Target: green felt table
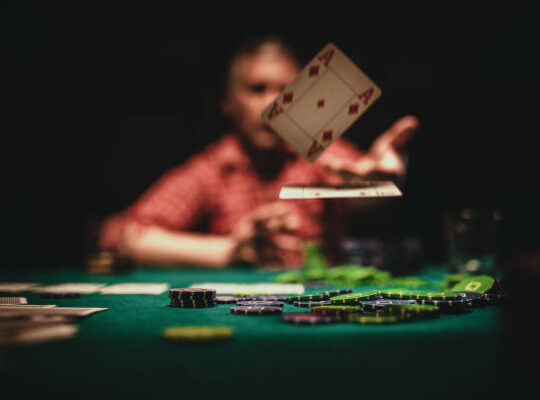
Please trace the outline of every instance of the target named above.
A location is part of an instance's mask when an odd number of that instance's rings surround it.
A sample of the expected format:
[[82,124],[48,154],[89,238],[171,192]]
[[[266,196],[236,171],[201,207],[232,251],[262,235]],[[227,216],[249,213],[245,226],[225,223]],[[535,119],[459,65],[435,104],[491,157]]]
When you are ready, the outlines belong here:
[[[232,315],[227,304],[207,309],[181,309],[169,307],[168,292],[158,295],[113,295],[91,294],[75,299],[41,299],[37,294],[23,293],[30,303],[80,307],[109,307],[107,311],[82,319],[78,322],[79,330],[75,338],[26,346],[0,346],[1,394],[10,394],[14,398],[34,398],[47,392],[63,398],[181,398],[194,395],[203,398],[236,396],[240,398],[289,398],[293,397],[338,398],[348,395],[386,398],[390,396],[411,397],[458,398],[470,393],[495,394],[501,365],[502,316],[501,307],[487,306],[457,315],[443,315],[436,319],[417,320],[400,324],[373,326],[343,323],[323,326],[297,326],[281,322],[280,316],[254,316]],[[162,282],[174,287],[186,287],[197,282],[221,282],[240,283],[271,282],[276,273],[252,269],[205,270],[195,269],[138,268],[126,274],[90,275],[80,270],[16,271],[0,275],[0,281],[33,281],[42,283],[91,282],[110,284],[128,282]],[[236,335],[228,342],[208,344],[172,343],[164,341],[161,335],[164,328],[174,325],[227,325],[233,327]],[[422,271],[422,277],[437,280],[445,272],[435,266]],[[309,311],[286,304],[283,312]]]

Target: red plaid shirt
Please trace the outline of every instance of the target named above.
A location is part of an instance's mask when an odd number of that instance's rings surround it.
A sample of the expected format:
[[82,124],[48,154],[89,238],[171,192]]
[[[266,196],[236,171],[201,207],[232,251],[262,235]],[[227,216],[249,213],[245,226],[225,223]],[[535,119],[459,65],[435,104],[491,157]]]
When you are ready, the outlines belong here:
[[[134,203],[123,212],[111,218],[105,223],[100,235],[100,245],[104,248],[114,249],[119,242],[123,229],[127,222],[136,222],[146,225],[158,226],[169,230],[184,231],[192,230],[203,221],[207,222],[209,234],[228,234],[245,215],[260,205],[278,200],[280,189],[285,184],[337,183],[333,175],[327,174],[317,162],[310,163],[293,153],[278,173],[270,179],[263,178],[256,172],[248,155],[235,135],[228,134],[181,165],[167,172]],[[325,232],[335,236],[340,224],[331,206],[333,201],[311,200],[292,200],[301,222],[300,235],[306,239],[321,238]],[[341,138],[327,149],[321,158],[329,154],[345,159],[356,160],[363,154],[355,147]]]

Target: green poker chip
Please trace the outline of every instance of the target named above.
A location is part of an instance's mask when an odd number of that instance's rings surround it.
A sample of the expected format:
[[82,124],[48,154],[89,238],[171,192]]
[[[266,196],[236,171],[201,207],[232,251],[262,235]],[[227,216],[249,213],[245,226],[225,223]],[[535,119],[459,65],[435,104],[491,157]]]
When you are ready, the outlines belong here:
[[452,287],[450,291],[465,291],[481,293],[486,293],[494,284],[494,278],[490,276],[486,275],[477,275],[464,279]]
[[415,299],[412,297],[414,293],[407,289],[389,289],[385,290],[379,291],[379,293],[383,298],[394,299],[404,299],[406,300]]
[[295,301],[315,301],[328,300],[330,296],[326,293],[316,293],[314,294],[300,295],[292,296],[288,297],[286,301],[289,303],[291,303]]
[[315,314],[330,315],[341,315],[356,314],[360,314],[364,311],[361,306],[347,305],[331,305],[327,306],[317,306],[311,308],[311,312]]
[[369,300],[373,299],[378,295],[379,291],[370,291],[366,292],[359,292],[346,294],[335,296],[330,298],[331,303],[335,304],[350,305],[358,304],[361,300]]
[[378,315],[351,315],[348,317],[348,321],[353,323],[366,324],[390,324],[402,322],[406,320],[406,316],[398,315],[382,315],[376,314]]
[[418,291],[416,292],[411,292],[413,299],[420,300],[457,300],[463,297],[460,293],[440,292]]

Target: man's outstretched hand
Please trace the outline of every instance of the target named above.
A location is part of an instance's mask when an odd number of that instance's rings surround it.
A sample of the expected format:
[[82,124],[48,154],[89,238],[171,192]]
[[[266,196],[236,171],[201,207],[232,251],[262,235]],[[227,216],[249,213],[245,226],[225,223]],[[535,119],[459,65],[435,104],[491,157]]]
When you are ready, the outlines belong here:
[[367,152],[356,162],[345,161],[336,157],[321,157],[320,161],[323,166],[330,171],[336,173],[341,176],[346,180],[350,180],[356,178],[367,179],[400,178],[404,176],[406,172],[406,162],[405,155],[403,151],[405,145],[419,127],[419,120],[410,114],[399,119],[395,122],[385,131],[376,138]]

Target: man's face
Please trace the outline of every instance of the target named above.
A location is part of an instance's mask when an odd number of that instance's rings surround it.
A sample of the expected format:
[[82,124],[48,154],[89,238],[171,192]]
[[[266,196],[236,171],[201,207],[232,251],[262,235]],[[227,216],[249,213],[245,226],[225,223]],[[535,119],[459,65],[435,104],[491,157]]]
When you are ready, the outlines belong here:
[[233,63],[230,87],[222,105],[223,111],[233,122],[238,132],[250,145],[259,150],[267,150],[274,149],[281,145],[282,141],[272,129],[265,124],[261,117],[262,112],[277,96],[282,89],[294,79],[298,71],[298,66],[294,60],[282,53],[262,54],[246,55],[242,56]]

